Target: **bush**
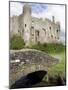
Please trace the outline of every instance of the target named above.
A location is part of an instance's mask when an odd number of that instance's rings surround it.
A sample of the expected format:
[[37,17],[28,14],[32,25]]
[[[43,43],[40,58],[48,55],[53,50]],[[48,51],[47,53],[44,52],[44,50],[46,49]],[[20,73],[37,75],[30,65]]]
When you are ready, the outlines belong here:
[[23,38],[22,40],[21,36],[15,35],[11,38],[10,39],[10,49],[22,49],[23,48],[25,44]]
[[46,44],[48,43],[40,44],[41,43],[31,46],[32,49],[35,49],[43,51],[47,53],[59,53],[65,50],[65,46],[61,44],[55,43],[50,43]]

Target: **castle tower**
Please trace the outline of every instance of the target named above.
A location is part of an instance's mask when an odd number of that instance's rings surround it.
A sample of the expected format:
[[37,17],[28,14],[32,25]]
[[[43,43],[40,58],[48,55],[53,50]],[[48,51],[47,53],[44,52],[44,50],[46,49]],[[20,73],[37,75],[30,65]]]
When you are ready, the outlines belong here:
[[27,4],[25,4],[23,8],[23,18],[24,30],[24,40],[27,47],[30,43],[30,35],[31,23],[31,9],[29,5]]

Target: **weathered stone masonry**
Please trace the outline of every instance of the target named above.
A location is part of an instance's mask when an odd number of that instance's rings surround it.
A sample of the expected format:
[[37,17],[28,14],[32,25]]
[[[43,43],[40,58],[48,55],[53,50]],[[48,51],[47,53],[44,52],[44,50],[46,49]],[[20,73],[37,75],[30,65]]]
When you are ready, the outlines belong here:
[[22,14],[21,14],[18,16],[16,16],[10,17],[10,34],[11,36],[15,34],[22,35],[20,36],[24,39],[26,46],[27,46],[31,44],[35,44],[39,42],[42,43],[58,43],[59,39],[60,27],[60,22],[55,22],[55,20],[54,16],[52,16],[52,20],[50,20],[46,18],[44,20],[41,18],[32,17],[31,14],[31,7],[29,5],[25,4],[23,7],[23,9]]

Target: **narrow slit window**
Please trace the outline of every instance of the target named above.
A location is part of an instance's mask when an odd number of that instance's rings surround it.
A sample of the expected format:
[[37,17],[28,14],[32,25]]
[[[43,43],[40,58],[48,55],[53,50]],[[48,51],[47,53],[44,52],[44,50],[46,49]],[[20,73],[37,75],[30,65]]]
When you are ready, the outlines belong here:
[[59,31],[57,28],[57,33]]
[[51,26],[49,28],[51,31]]
[[25,26],[26,28],[26,23]]

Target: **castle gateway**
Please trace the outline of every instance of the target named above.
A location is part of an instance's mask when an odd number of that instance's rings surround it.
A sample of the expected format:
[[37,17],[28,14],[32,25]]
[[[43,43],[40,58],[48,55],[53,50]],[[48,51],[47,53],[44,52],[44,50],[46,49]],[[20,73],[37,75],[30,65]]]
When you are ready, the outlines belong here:
[[60,27],[60,23],[59,22],[55,22],[54,16],[52,16],[52,20],[50,20],[46,18],[44,20],[41,18],[32,17],[31,14],[31,10],[30,5],[25,4],[23,7],[23,9],[22,14],[21,14],[18,16],[14,16],[10,18],[10,35],[13,36],[15,34],[17,34],[21,36],[24,40],[26,46],[30,45],[31,44],[35,44],[39,42],[43,44],[44,43],[58,43],[59,41]]

